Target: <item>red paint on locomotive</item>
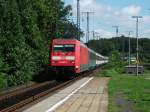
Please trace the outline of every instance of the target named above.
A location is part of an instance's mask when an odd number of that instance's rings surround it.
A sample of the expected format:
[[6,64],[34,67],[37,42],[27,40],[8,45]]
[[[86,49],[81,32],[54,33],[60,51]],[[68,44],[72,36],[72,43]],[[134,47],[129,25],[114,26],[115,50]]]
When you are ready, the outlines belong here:
[[[54,39],[52,43],[52,51],[50,59],[51,61],[49,65],[57,69],[58,71],[60,68],[71,67],[72,72],[77,73],[81,73],[79,72],[84,71],[86,70],[84,67],[85,70],[82,70],[81,66],[87,66],[89,62],[89,57],[88,48],[83,44],[79,41],[74,39]],[[68,70],[70,70],[69,68]]]

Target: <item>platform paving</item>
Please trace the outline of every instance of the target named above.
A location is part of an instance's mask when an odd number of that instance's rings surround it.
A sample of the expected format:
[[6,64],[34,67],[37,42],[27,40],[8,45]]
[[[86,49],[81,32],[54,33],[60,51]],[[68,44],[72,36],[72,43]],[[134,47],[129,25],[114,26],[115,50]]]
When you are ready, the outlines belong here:
[[55,110],[55,112],[107,112],[108,100],[107,86],[109,79],[110,78],[94,78],[93,80],[84,87],[82,88],[72,97],[62,105]]
[[[91,77],[86,77],[76,82],[63,90],[58,91],[56,94],[48,98],[26,110],[23,111],[25,112],[107,112],[108,99],[107,88],[108,78],[96,78],[91,79]],[[86,84],[84,83],[87,82]]]

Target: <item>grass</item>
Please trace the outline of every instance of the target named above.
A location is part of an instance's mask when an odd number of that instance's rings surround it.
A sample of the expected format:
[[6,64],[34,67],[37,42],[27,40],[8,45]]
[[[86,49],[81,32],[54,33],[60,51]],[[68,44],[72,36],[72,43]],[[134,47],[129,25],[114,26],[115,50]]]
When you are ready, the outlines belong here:
[[118,71],[117,73],[115,69],[111,69],[109,70],[105,69],[100,72],[102,73],[98,73],[97,76],[98,77],[111,77],[115,75],[118,75]]
[[133,112],[150,112],[150,80],[144,78],[149,77],[150,77],[150,72],[146,72],[145,74],[139,76],[124,74],[120,74],[113,72],[116,71],[112,69],[107,71],[108,75],[113,71],[111,77],[112,77],[108,85],[109,97],[109,107],[108,112],[121,112],[124,110],[128,111],[129,110]]
[[146,73],[142,75],[137,76],[135,75],[123,74],[119,74],[115,69],[111,69],[109,70],[105,70],[103,71],[99,74],[96,76],[100,76],[111,77],[111,79],[108,85],[109,99],[109,105],[108,112],[129,112],[127,111],[134,112],[150,112],[150,79],[146,79],[146,78],[150,78],[150,71],[146,71]]

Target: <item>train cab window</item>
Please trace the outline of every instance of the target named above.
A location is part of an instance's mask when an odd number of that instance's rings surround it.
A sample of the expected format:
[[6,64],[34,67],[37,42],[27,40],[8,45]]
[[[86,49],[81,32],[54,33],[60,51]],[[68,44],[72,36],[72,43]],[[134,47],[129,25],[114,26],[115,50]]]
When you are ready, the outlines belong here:
[[75,45],[67,44],[69,45],[54,45],[54,52],[74,52],[75,50]]

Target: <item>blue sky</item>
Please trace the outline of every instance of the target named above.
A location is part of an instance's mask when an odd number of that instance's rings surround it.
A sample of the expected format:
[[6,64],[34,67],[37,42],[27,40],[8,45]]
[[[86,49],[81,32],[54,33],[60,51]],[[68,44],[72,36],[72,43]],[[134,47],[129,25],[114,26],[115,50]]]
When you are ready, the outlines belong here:
[[[117,25],[119,25],[119,33],[122,34],[127,35],[127,31],[131,30],[134,31],[134,33],[131,35],[135,36],[135,21],[133,18],[130,17],[137,15],[143,16],[143,19],[140,20],[139,26],[140,26],[139,30],[139,34],[141,38],[146,37],[150,37],[150,10],[147,9],[150,9],[150,0],[80,0],[81,10],[81,12],[90,11],[96,12],[90,16],[90,31],[95,31],[99,33],[100,33],[101,37],[106,38],[107,38],[111,37],[115,35],[115,29],[112,28],[112,26]],[[76,17],[76,0],[64,0],[65,4],[68,5],[68,4],[72,5],[73,9],[74,17]],[[81,15],[81,27],[84,32],[86,29],[86,19],[85,15]]]

